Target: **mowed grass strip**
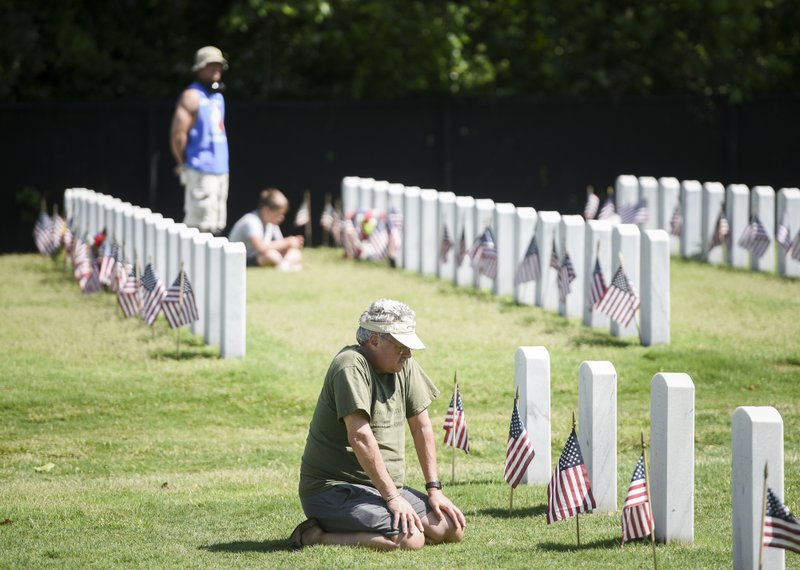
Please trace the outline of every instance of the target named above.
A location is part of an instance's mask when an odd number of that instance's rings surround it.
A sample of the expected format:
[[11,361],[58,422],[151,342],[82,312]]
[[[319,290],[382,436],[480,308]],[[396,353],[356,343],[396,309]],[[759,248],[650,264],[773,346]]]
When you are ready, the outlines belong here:
[[[336,250],[308,250],[307,270],[298,274],[248,268],[247,358],[226,361],[184,330],[178,352],[175,334],[160,317],[154,333],[138,321],[124,320],[111,294],[83,296],[58,263],[32,255],[0,256],[0,568],[59,567],[421,567],[645,567],[650,564],[650,544],[641,541],[620,548],[620,514],[589,514],[580,517],[582,547],[575,546],[575,520],[545,525],[545,486],[517,487],[512,516],[508,514],[509,487],[501,479],[514,387],[514,351],[521,345],[545,345],[551,354],[553,461],[557,460],[577,407],[577,369],[584,360],[611,360],[618,373],[618,492],[621,505],[639,450],[640,431],[648,432],[650,378],[657,372],[687,372],[696,384],[695,544],[657,546],[661,568],[725,568],[731,566],[730,418],[739,405],[774,405],[785,419],[785,496],[790,507],[800,511],[798,404],[800,397],[800,306],[797,281],[673,259],[671,270],[672,342],[668,346],[644,347],[541,310],[402,271],[342,260]],[[289,532],[303,517],[296,495],[299,464],[307,428],[328,362],[340,347],[353,342],[358,315],[375,297],[401,298],[418,312],[418,332],[429,347],[415,356],[444,393],[429,409],[439,431],[456,370],[461,384],[473,454],[456,454],[456,481],[451,483],[452,450],[439,448],[440,470],[447,492],[469,517],[466,541],[412,553],[380,554],[356,549],[319,547],[289,553],[285,545]],[[407,483],[420,487],[422,478],[410,447]],[[795,554],[787,553],[787,568],[800,568]]]

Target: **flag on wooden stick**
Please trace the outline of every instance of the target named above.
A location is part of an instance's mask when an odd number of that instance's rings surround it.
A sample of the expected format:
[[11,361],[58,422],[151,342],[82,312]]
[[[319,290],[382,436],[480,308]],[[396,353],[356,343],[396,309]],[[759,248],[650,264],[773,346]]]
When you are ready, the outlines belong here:
[[451,399],[444,421],[443,428],[445,432],[444,441],[445,446],[451,446],[455,448],[464,450],[466,454],[470,452],[470,446],[467,433],[467,427],[463,404],[458,384],[456,384],[454,395]]
[[535,455],[535,451],[529,438],[524,424],[521,420],[518,409],[518,400],[515,398],[509,430],[505,463],[504,470],[504,478],[514,489],[520,483]]
[[585,220],[589,220],[594,219],[597,214],[599,206],[599,197],[595,194],[592,186],[587,187],[587,199],[584,208],[583,215]]
[[162,281],[156,274],[151,262],[147,264],[141,283],[143,290],[143,299],[142,316],[146,324],[150,326],[154,323],[162,307],[162,301],[166,294],[166,291]]
[[582,512],[587,512],[597,507],[593,496],[587,472],[575,431],[574,426],[553,474],[547,488],[548,499],[546,517],[547,524],[560,520],[565,520]]
[[652,531],[653,524],[648,495],[648,490],[644,466],[644,453],[639,458],[634,470],[623,507],[622,516],[622,544],[631,540],[648,536]]
[[800,524],[788,508],[775,494],[769,487],[767,493],[767,501],[763,537],[763,546],[781,548],[800,553]]
[[627,277],[621,263],[614,276],[610,285],[596,306],[597,310],[607,315],[613,320],[623,326],[629,325],[634,319],[636,312],[639,308],[640,304],[640,300],[633,284]]
[[518,266],[515,276],[515,285],[517,285],[531,281],[539,281],[541,277],[541,270],[539,252],[536,240],[535,233],[532,237],[525,254]]
[[127,318],[140,314],[142,305],[139,277],[135,268],[130,266],[127,278],[119,287],[117,296],[119,304],[122,309],[124,316]]
[[199,317],[195,297],[190,283],[188,277],[182,268],[180,273],[167,291],[162,301],[162,308],[169,325],[173,329],[196,321]]

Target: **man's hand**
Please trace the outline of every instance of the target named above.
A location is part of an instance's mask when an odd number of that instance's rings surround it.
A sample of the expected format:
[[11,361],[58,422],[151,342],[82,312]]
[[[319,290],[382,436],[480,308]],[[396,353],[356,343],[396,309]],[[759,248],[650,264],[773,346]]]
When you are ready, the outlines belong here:
[[399,529],[401,533],[414,535],[417,530],[424,533],[424,528],[421,519],[411,505],[402,495],[398,495],[386,503],[393,514],[393,520],[392,524],[393,528]]
[[435,489],[431,489],[429,495],[428,501],[432,511],[440,520],[444,520],[445,515],[450,519],[458,530],[463,530],[466,525],[466,520],[463,514],[457,506],[439,490]]

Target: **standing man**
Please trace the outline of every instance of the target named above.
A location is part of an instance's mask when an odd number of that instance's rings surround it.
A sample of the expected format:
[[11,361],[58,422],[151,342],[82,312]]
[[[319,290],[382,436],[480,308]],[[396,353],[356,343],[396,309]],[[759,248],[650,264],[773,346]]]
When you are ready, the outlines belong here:
[[229,181],[229,162],[228,145],[224,121],[225,115],[225,103],[222,92],[224,85],[221,81],[222,71],[228,68],[228,63],[219,48],[207,45],[196,52],[193,68],[197,79],[183,91],[176,106],[171,128],[170,146],[177,165],[175,169],[184,187],[184,224],[219,236],[226,227],[227,201]]
[[[296,527],[290,538],[290,547],[298,548],[318,543],[371,547],[378,550],[421,549],[426,543],[458,542],[463,538],[465,519],[461,511],[444,495],[438,473],[435,439],[427,407],[440,392],[411,355],[411,350],[426,348],[415,333],[415,312],[403,303],[381,298],[373,303],[361,314],[356,335],[357,344],[343,348],[334,358],[327,372],[310,426],[300,471],[299,495],[302,507],[308,519]],[[404,485],[405,471],[405,427],[408,423],[425,483],[426,494]]]

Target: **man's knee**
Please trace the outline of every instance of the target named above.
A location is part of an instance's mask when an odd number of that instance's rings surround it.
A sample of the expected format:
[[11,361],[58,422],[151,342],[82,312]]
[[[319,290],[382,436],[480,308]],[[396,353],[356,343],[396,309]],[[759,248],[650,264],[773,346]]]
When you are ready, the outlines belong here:
[[421,532],[416,532],[412,535],[398,535],[394,541],[398,548],[406,550],[419,550],[424,547],[426,540],[425,535]]

